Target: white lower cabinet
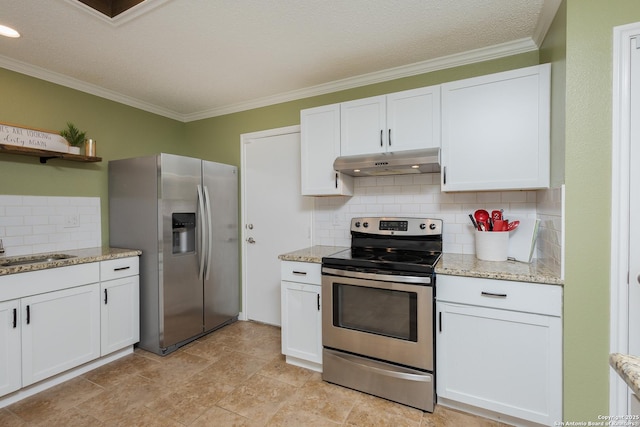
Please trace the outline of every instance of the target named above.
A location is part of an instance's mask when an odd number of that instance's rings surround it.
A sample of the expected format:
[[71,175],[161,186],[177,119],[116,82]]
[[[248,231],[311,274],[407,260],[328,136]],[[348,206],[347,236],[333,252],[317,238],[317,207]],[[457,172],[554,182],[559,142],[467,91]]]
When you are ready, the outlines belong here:
[[436,328],[436,349],[437,394],[440,403],[454,407],[459,403],[539,424],[549,425],[562,420],[562,288],[558,286],[439,275],[437,279]]
[[138,257],[105,261],[101,262],[101,285],[100,290],[101,306],[100,310],[101,338],[101,357],[139,341],[139,290]]
[[20,317],[20,300],[12,300],[10,301],[0,302],[0,396],[13,392],[21,388],[21,340]]
[[281,302],[281,322],[282,352],[286,357],[287,363],[304,367],[321,372],[322,364],[321,289],[321,279],[320,264],[300,262],[282,261]]
[[134,257],[13,274],[0,277],[0,397],[67,371],[133,344],[139,340],[138,256]]
[[24,387],[94,359],[100,356],[99,283],[92,284],[34,296],[22,299],[22,386]]

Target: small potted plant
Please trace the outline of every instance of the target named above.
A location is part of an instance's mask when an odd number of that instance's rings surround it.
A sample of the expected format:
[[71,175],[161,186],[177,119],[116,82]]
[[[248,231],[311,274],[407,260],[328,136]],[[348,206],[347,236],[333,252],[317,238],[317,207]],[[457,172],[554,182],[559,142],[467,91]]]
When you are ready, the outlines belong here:
[[86,132],[81,132],[72,122],[67,122],[67,128],[61,131],[60,130],[60,135],[66,139],[70,146],[69,149],[69,153],[74,154],[80,154],[80,147],[84,144]]

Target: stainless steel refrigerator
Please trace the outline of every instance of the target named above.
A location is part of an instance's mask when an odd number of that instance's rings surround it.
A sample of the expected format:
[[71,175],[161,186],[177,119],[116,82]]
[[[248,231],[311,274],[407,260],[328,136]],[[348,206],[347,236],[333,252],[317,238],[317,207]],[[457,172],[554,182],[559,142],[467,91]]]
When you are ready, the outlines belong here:
[[109,161],[109,222],[111,246],[141,249],[140,266],[140,347],[161,355],[170,353],[181,346],[213,330],[236,320],[239,312],[238,221],[238,191],[237,170],[234,166],[164,153],[152,156]]

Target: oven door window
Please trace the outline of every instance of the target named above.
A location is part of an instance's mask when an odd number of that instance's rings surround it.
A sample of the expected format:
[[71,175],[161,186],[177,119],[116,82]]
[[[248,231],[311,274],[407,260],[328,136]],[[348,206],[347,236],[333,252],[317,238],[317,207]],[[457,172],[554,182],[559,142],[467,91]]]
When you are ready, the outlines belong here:
[[344,284],[333,282],[333,326],[349,329],[411,341],[417,342],[417,293]]

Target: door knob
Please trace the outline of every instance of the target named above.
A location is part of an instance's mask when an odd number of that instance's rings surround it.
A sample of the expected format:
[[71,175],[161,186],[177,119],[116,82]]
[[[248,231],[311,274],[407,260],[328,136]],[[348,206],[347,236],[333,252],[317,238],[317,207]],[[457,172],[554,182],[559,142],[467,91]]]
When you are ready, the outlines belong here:
[[255,239],[252,237],[248,237],[246,241],[251,244],[255,244]]

